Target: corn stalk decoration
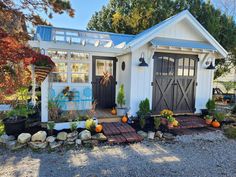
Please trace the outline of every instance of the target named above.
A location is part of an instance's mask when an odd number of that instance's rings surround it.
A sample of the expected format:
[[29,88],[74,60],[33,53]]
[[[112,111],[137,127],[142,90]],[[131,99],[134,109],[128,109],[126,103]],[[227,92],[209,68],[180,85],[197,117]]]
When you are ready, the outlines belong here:
[[108,85],[111,81],[112,76],[108,71],[104,71],[106,72],[103,72],[103,75],[100,81],[100,84],[104,86],[108,86]]

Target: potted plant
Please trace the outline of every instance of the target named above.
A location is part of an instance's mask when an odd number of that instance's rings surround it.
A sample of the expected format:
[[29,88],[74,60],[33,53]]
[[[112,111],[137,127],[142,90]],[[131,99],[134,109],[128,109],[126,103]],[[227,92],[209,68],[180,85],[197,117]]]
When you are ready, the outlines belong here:
[[53,121],[48,121],[47,124],[47,129],[49,133],[49,135],[53,135],[53,131],[55,127],[55,122]]
[[6,117],[3,121],[6,133],[6,134],[11,135],[17,135],[21,133],[25,130],[25,125],[26,119],[27,119],[29,115],[34,113],[34,110],[32,109],[27,105],[22,104],[22,105],[19,104],[13,109],[7,113],[7,119]]
[[173,116],[173,112],[171,110],[167,109],[163,109],[160,113],[161,117],[161,122],[163,125],[167,125],[168,124],[167,117],[172,116]]
[[210,98],[206,104],[206,107],[209,114],[212,115],[214,114],[216,107],[215,100],[211,99]]
[[119,91],[117,97],[117,102],[119,107],[117,107],[117,114],[118,116],[122,116],[126,115],[127,110],[128,109],[124,107],[125,103],[125,98],[124,85],[122,84],[119,89]]
[[171,115],[167,117],[168,124],[168,128],[173,128],[174,126],[175,118]]
[[214,114],[214,118],[219,122],[220,122],[224,121],[225,118],[225,114],[223,113],[217,112]]
[[150,124],[150,121],[147,119],[150,118],[151,111],[150,110],[150,104],[148,99],[146,97],[146,99],[141,101],[139,105],[139,111],[137,113],[139,119],[140,127],[143,129],[145,126],[146,125]]
[[154,127],[157,131],[158,130],[161,124],[161,118],[159,117],[154,117]]
[[210,125],[212,123],[213,117],[210,115],[206,115],[204,118],[206,122],[206,124]]

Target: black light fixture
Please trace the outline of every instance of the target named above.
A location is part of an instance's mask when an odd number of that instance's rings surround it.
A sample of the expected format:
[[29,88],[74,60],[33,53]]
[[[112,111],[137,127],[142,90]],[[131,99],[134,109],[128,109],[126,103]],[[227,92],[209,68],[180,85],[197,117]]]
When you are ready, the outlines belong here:
[[140,63],[139,66],[142,67],[148,67],[148,65],[145,61],[144,57],[144,53],[142,53],[140,58],[139,59]]
[[213,67],[213,62],[211,60],[210,65],[205,69],[212,70],[216,69],[214,65]]

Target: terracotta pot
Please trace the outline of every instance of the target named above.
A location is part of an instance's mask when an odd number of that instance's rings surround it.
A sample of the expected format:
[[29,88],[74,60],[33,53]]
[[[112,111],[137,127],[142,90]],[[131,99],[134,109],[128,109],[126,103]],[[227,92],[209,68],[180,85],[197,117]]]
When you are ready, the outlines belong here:
[[212,119],[205,119],[206,124],[211,125],[212,121]]
[[161,124],[163,125],[167,125],[168,123],[166,118],[161,118]]
[[173,123],[168,122],[168,128],[173,128],[174,127]]

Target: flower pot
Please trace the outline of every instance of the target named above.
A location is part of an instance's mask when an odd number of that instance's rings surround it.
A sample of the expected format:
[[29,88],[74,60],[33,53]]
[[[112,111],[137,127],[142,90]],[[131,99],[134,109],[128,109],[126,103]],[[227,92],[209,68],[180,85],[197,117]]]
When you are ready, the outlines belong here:
[[207,125],[211,125],[212,121],[212,119],[205,119],[205,121]]
[[167,125],[168,123],[167,119],[165,118],[161,118],[161,124],[163,125]]
[[127,108],[117,108],[117,116],[122,116],[126,115],[127,111]]
[[173,128],[174,126],[172,122],[168,122],[168,128]]
[[201,109],[201,113],[203,117],[209,114],[209,113],[208,109]]
[[20,133],[24,132],[25,128],[25,126],[26,118],[22,117],[18,117],[17,119],[13,119],[9,118],[4,119],[3,122],[5,129],[6,134],[11,135],[15,135],[15,136],[20,134]]

